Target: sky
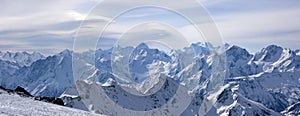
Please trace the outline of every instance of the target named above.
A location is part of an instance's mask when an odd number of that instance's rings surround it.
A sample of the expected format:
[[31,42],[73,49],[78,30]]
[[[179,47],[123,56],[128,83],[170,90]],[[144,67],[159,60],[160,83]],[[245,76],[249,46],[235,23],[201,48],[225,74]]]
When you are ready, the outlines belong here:
[[[57,53],[65,49],[73,50],[73,45],[76,34],[82,22],[100,1],[94,0],[53,0],[49,1],[29,0],[1,0],[0,9],[0,51],[30,51],[28,52],[38,51],[44,54],[52,54]],[[214,20],[223,38],[224,42],[240,46],[246,49],[252,53],[254,53],[267,46],[267,45],[276,44],[286,48],[295,49],[299,49],[300,37],[300,0],[254,0],[250,1],[240,0],[198,0],[198,2],[204,6]],[[153,9],[142,9],[142,10],[123,17],[121,23],[116,23],[118,26],[111,26],[115,30],[107,33],[118,33],[114,31],[122,31],[122,26],[126,26],[131,24],[139,18],[136,17],[144,17],[139,20],[153,19],[158,18],[167,20],[169,22],[179,24],[174,28],[190,32],[188,23],[178,23],[178,18],[169,13]],[[115,3],[111,5],[106,5],[108,14],[119,5],[123,5],[130,4],[130,2],[124,2],[122,3]],[[108,38],[103,42],[110,43],[115,42],[113,36]],[[190,38],[198,39],[198,35],[193,35]],[[197,15],[198,11],[196,9],[192,14]],[[101,17],[102,20],[110,20],[105,17]],[[176,2],[170,2],[170,4],[176,4]]]

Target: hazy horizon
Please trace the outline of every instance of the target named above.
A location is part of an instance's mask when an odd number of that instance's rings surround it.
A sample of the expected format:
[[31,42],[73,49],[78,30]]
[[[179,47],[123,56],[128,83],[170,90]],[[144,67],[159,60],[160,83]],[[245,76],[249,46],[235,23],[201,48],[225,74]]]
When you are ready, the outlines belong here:
[[[58,54],[66,50],[72,51],[73,53],[73,50],[71,49],[66,48],[64,49],[63,49],[59,51],[51,53],[45,53],[38,50],[36,51],[10,51],[8,50],[4,51],[0,50],[0,53],[5,53],[9,52],[11,53],[15,53],[20,52],[18,53],[25,52],[31,54],[33,54],[35,52],[39,53],[45,56],[49,56],[53,55]],[[253,52],[252,53],[249,49],[242,46],[232,44],[226,43],[225,44],[232,46],[237,46],[247,50],[250,54],[254,54],[259,52],[265,48],[269,46],[274,45],[281,47],[285,49],[289,49],[294,50],[292,51],[300,50],[300,49],[293,49],[286,47],[274,44],[270,44],[264,47],[259,49],[258,51]],[[104,50],[108,50],[112,48],[103,49],[99,48],[98,48],[95,50],[100,50],[98,49]],[[149,49],[159,49],[157,48],[149,47],[151,48]],[[88,50],[86,51],[82,51],[85,52],[92,51],[94,50]],[[82,53],[82,52],[78,52],[81,53]],[[192,44],[194,44],[193,42]]]

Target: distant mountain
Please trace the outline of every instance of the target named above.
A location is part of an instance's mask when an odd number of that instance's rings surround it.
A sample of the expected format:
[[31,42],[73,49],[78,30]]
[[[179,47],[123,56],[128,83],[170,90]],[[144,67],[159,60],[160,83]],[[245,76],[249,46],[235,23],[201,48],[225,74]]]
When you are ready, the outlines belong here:
[[11,76],[7,76],[1,75],[0,81],[2,86],[9,89],[13,89],[19,86],[23,87],[33,95],[37,96],[41,96],[56,97],[60,96],[65,90],[66,89],[74,84],[74,82],[72,70],[72,52],[68,50],[66,50],[56,55],[47,57],[48,58],[38,60],[34,62],[29,66],[27,66],[21,67],[14,72]]
[[1,63],[0,67],[1,65],[0,70],[0,74],[2,78],[2,79],[0,79],[0,82],[1,84],[4,79],[3,78],[10,77],[12,77],[16,70],[18,70],[20,67],[18,63],[11,62],[7,61],[4,61],[0,59],[0,65]]
[[30,65],[38,60],[46,58],[43,55],[37,52],[32,53],[32,54],[25,52],[18,52],[14,53],[10,52],[1,52],[0,50],[0,78],[1,76],[0,80],[1,86],[4,82],[2,81],[7,80],[6,78],[14,76],[16,71],[23,67],[30,66]]
[[24,52],[18,52],[14,53],[10,52],[0,52],[0,59],[4,61],[8,61],[11,62],[16,63],[21,67],[25,66],[29,66],[34,62],[41,59],[46,58],[43,55],[37,52],[30,53]]
[[253,59],[254,55],[252,55],[245,49],[241,48],[237,46],[231,46],[226,49],[227,66],[227,72],[226,78],[230,78],[244,76],[257,74],[263,71],[261,67],[253,61]]
[[265,72],[288,72],[299,71],[300,67],[300,58],[298,54],[297,56],[297,50],[294,51],[289,49],[284,49],[280,47],[275,45],[272,45],[265,48],[260,52],[256,53],[254,57],[254,61],[259,65],[260,65],[264,66],[262,67]]
[[[204,95],[206,95],[209,88],[210,81],[208,79],[215,73],[212,69],[213,63],[218,61],[218,57],[209,49],[211,45],[207,43],[197,43],[181,50],[172,50],[169,54],[157,49],[151,49],[145,44],[141,44],[136,47],[128,47],[124,48],[118,47],[113,49],[103,50],[89,51],[82,53],[77,53],[72,57],[72,52],[67,50],[55,55],[44,58],[40,57],[30,63],[19,62],[16,60],[7,60],[0,58],[0,84],[5,87],[13,89],[19,86],[23,87],[33,95],[38,96],[61,97],[68,106],[85,110],[89,110],[96,111],[97,109],[85,106],[82,100],[89,100],[88,96],[79,96],[77,90],[74,88],[75,84],[73,73],[80,75],[79,79],[87,79],[79,83],[88,87],[92,87],[96,84],[103,87],[108,92],[112,92],[113,101],[122,103],[126,106],[137,107],[135,102],[126,102],[130,95],[125,94],[117,85],[118,82],[122,82],[120,86],[128,84],[126,87],[130,89],[134,89],[139,93],[145,94],[153,92],[159,87],[169,88],[167,93],[158,93],[149,98],[145,98],[147,102],[143,102],[143,106],[139,110],[145,110],[159,107],[168,100],[172,96],[176,86],[183,82],[190,85],[195,88],[188,88],[197,93],[193,101],[183,114],[190,115],[196,114]],[[281,114],[290,115],[299,114],[300,90],[300,59],[299,50],[292,50],[280,47],[275,45],[271,45],[254,54],[250,54],[246,49],[233,45],[226,45],[226,71],[224,71],[225,81],[219,94],[212,96],[217,99],[217,103],[208,113],[212,115],[283,115]],[[72,71],[72,60],[82,64]],[[168,77],[170,84],[165,86],[162,77]],[[97,91],[89,90],[91,94]],[[125,73],[123,69],[129,69]],[[137,102],[142,99],[136,98]],[[121,74],[113,73],[114,71]],[[108,113],[104,111],[101,113]],[[117,76],[124,75],[121,77]]]

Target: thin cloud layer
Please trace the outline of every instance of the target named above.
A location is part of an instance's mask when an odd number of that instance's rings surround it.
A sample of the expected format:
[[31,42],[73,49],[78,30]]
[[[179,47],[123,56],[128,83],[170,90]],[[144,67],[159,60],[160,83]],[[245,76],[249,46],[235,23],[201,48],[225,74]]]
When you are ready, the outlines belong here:
[[[63,0],[41,1],[32,0],[22,1],[23,0],[15,1],[5,0],[1,2],[0,9],[0,51],[40,51],[46,54],[53,54],[67,48],[72,49],[75,34],[81,23],[85,18],[89,12],[99,1],[93,0],[86,1],[80,0]],[[257,0],[249,2],[250,1],[228,0],[199,0],[198,2],[203,4],[214,19],[221,33],[223,34],[224,42],[240,45],[247,48],[252,52],[254,52],[270,44],[277,44],[294,49],[299,49],[299,45],[296,44],[300,42],[299,38],[300,36],[300,13],[300,2],[296,0],[286,1],[279,0],[267,1],[261,1]],[[121,23],[120,28],[123,24],[126,26],[132,23],[136,17],[142,17],[147,18],[151,17],[155,18],[172,19],[174,16],[167,14],[154,12],[150,10],[145,10],[138,13],[126,16],[125,16]],[[188,33],[193,27],[189,24],[179,22],[177,29]],[[119,5],[131,4],[123,1],[122,3],[107,5],[107,13],[108,13]],[[92,22],[96,20],[111,20],[105,17],[98,16],[93,19],[89,19],[88,21]],[[124,31],[117,28],[108,33],[116,34],[116,33]],[[106,41],[104,43],[114,42],[112,37],[106,37]],[[195,40],[200,36],[191,34],[190,33],[190,38]],[[197,10],[193,13],[197,16]],[[178,20],[174,19],[174,23]],[[138,19],[143,21],[143,18]],[[188,6],[184,8],[189,8]]]
[[91,7],[97,3],[96,1],[68,0],[59,0],[45,1],[27,0],[25,1],[21,0],[15,1],[5,0],[1,1],[0,10],[0,19],[1,17],[0,26],[0,51],[40,51],[46,54],[51,54],[56,53],[66,48],[71,49],[73,41],[74,35],[81,22]]

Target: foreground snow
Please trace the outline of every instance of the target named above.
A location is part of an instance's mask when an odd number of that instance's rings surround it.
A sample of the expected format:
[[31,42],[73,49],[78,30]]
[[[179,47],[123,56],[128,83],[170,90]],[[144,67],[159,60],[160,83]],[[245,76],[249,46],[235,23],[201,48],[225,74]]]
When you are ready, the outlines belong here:
[[21,115],[40,116],[50,115],[52,116],[56,115],[67,116],[74,116],[79,115],[77,116],[88,115],[97,115],[92,113],[80,110],[70,108],[52,104],[39,101],[36,101],[28,98],[24,98],[17,95],[13,95],[5,94],[1,93],[3,94],[0,94],[0,115]]

